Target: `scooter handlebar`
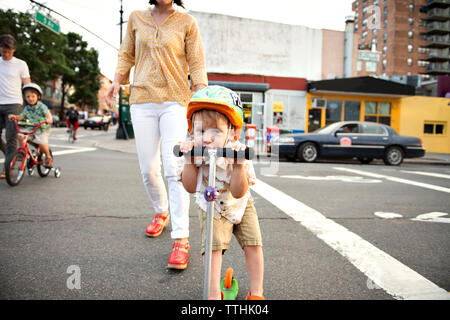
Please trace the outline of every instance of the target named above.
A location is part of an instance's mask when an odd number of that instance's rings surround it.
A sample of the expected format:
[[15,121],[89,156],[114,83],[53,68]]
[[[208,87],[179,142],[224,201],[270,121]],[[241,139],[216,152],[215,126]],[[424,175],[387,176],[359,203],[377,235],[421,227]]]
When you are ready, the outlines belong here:
[[[217,157],[222,157],[238,159],[243,159],[250,160],[254,158],[254,149],[248,147],[244,150],[240,151],[236,151],[230,148],[217,148]],[[191,151],[185,153],[181,152],[179,145],[175,145],[173,149],[174,155],[178,157],[185,156],[203,156],[208,157],[208,148],[204,147],[193,147]]]

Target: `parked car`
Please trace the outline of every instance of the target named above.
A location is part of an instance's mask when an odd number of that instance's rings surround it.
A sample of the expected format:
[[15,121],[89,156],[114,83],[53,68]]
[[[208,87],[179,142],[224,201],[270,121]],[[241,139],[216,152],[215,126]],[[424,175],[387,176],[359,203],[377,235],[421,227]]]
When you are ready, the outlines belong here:
[[94,116],[89,118],[83,123],[84,129],[90,128],[95,129],[93,128],[98,128],[101,130],[107,130],[109,126],[109,123],[105,123],[102,121],[103,117],[101,116]]
[[79,117],[78,121],[80,126],[84,126],[84,124],[86,120],[88,117],[88,113],[85,111],[79,111]]
[[400,135],[393,129],[387,125],[371,122],[344,121],[334,123],[310,133],[304,134],[286,134],[274,139],[273,143],[272,152],[277,153],[280,157],[297,158],[306,162],[313,162],[320,158],[355,158],[359,159],[361,163],[368,164],[374,159],[382,159],[388,165],[400,165],[404,158],[422,157],[426,154],[422,144],[422,140],[418,138]]

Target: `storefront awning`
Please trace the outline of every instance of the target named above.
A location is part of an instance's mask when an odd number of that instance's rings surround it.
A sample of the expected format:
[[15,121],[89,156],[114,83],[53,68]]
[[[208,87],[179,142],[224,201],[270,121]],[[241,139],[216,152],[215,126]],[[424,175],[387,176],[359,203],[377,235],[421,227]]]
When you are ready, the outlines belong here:
[[317,81],[308,83],[308,92],[313,93],[327,93],[357,95],[374,95],[390,97],[410,96],[415,95],[415,87],[413,86],[402,84],[396,82],[370,77],[359,77],[355,78],[350,78],[327,80]]

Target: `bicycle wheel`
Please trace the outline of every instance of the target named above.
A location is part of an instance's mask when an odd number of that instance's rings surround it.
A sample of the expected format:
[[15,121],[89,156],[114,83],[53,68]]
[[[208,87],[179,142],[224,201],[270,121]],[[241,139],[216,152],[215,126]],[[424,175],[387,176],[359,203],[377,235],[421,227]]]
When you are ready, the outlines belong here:
[[[51,170],[51,168],[45,166],[43,163],[46,159],[45,153],[44,153],[41,151],[39,152],[38,161],[40,164],[37,165],[37,169],[38,173],[41,177],[47,177]],[[51,157],[53,158],[52,151],[50,150]]]
[[26,164],[27,158],[26,153],[22,150],[16,150],[13,155],[10,162],[9,160],[5,165],[6,181],[11,186],[17,186],[23,178],[26,168]]
[[74,143],[74,138],[73,140],[74,134],[73,126],[71,124],[70,127],[68,135],[68,142],[70,143]]

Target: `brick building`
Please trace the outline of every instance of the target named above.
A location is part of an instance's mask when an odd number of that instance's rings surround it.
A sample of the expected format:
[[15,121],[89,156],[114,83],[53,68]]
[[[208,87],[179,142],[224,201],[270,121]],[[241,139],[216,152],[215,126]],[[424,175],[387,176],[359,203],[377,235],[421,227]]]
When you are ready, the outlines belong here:
[[427,31],[427,15],[424,8],[429,0],[356,0],[352,5],[355,16],[355,24],[354,28],[357,41],[355,45],[359,48],[356,69],[356,76],[362,76],[375,74],[388,76],[399,75],[414,75],[426,73],[428,64],[427,59],[426,38],[423,34]]

